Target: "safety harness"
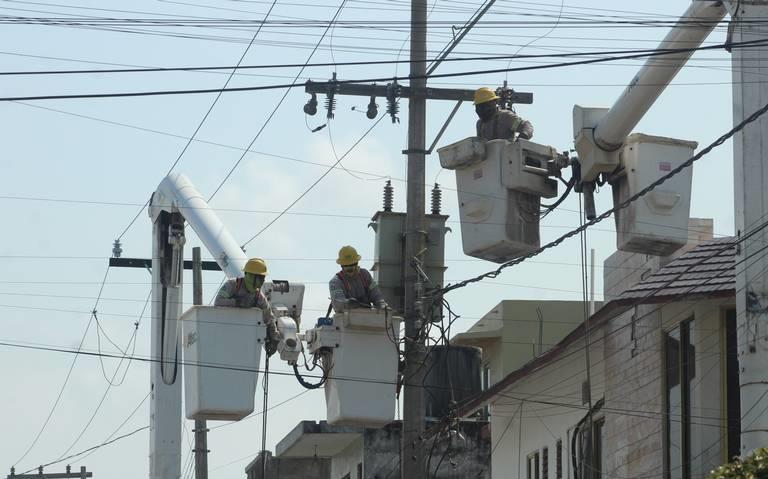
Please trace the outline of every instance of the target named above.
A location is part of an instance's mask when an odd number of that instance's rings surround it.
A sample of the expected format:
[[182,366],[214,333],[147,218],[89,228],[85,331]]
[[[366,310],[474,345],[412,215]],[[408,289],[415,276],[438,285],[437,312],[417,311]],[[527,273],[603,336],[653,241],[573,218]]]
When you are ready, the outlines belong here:
[[[346,297],[349,298],[351,295],[351,287],[346,276],[343,271],[339,271],[336,275],[342,282],[345,292]],[[366,296],[370,295],[369,294],[369,289],[370,283],[362,271],[358,273],[361,279],[364,289]]]

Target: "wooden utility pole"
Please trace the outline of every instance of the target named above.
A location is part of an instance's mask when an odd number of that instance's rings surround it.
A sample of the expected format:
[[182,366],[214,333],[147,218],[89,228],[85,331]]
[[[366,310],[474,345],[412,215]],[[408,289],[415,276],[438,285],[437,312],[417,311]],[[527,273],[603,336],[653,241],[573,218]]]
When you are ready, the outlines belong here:
[[401,450],[401,479],[414,479],[425,477],[425,449],[422,440],[425,427],[425,397],[422,385],[426,369],[423,364],[425,359],[425,343],[422,335],[424,315],[420,307],[421,281],[410,263],[421,254],[425,243],[424,215],[425,211],[425,157],[426,87],[427,0],[411,0],[411,15],[410,70],[412,93],[409,103],[407,158],[407,193],[405,251],[405,319],[405,360],[403,414]]
[[[404,280],[405,358],[403,409],[403,425],[401,441],[401,479],[419,479],[427,476],[425,450],[422,437],[425,429],[425,401],[423,383],[426,352],[423,334],[426,308],[422,296],[423,286],[412,262],[424,254],[426,233],[425,228],[425,156],[431,153],[462,103],[473,100],[474,89],[428,88],[426,76],[430,75],[493,4],[492,0],[467,23],[460,34],[449,44],[427,70],[427,0],[412,0],[411,5],[410,85],[400,85],[395,81],[387,85],[365,85],[336,80],[336,76],[327,82],[306,82],[305,91],[313,95],[303,111],[311,115],[317,113],[317,94],[325,94],[329,100],[336,95],[362,96],[371,98],[371,105],[375,106],[375,97],[386,97],[393,124],[397,119],[397,100],[409,98],[407,149],[402,152],[407,155],[407,201],[406,216]],[[456,105],[427,150],[426,146],[426,103],[427,99],[455,101]],[[533,102],[533,94],[509,90],[507,97],[512,103],[529,104]],[[333,118],[333,110],[329,109],[327,119]],[[373,109],[369,118],[375,117],[377,112]],[[474,124],[468,129],[474,132]]]
[[[196,479],[207,479],[208,475],[208,468],[207,455],[209,451],[207,448],[207,421],[203,420],[195,420],[194,434],[195,448],[194,446],[195,462],[195,475]],[[203,305],[202,270],[201,247],[194,247],[192,251],[193,257],[192,263],[193,273],[193,305]]]

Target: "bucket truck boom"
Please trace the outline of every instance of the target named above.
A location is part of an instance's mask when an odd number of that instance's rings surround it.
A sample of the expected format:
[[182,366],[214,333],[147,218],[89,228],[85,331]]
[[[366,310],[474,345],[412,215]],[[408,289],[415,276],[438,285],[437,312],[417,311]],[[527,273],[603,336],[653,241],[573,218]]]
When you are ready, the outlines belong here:
[[[240,277],[247,259],[246,255],[187,177],[178,173],[172,173],[162,180],[149,203],[149,215],[153,223],[152,288],[152,313],[151,352],[153,360],[151,367],[150,440],[150,479],[180,478],[181,454],[181,405],[182,399],[180,358],[181,316],[183,300],[182,287],[185,234],[185,223],[191,227],[229,279]],[[278,325],[286,329],[289,335],[295,330],[301,314],[304,286],[283,281],[274,281],[263,284],[262,290],[271,302]],[[301,344],[285,344],[285,338],[278,347],[282,356],[293,357],[300,353]],[[254,341],[253,348],[259,347]]]
[[600,173],[611,173],[619,164],[619,154],[628,136],[695,51],[709,35],[718,23],[726,14],[726,9],[720,1],[693,1],[687,10],[657,47],[658,51],[685,49],[677,53],[650,57],[645,63],[610,109],[574,107],[573,118],[575,145],[580,159],[582,182],[594,182]]

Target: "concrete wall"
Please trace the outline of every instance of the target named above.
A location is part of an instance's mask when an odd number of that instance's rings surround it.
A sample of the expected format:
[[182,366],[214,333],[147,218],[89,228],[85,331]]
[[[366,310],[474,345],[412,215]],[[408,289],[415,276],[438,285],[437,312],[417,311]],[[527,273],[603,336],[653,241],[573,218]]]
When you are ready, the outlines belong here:
[[[561,340],[585,319],[582,302],[566,301],[505,300],[500,304],[500,318],[504,324],[501,341],[500,364],[492,364],[492,375],[499,379],[516,370],[535,357],[550,348]],[[541,349],[539,345],[539,335],[540,331],[538,310],[543,318],[542,327]]]
[[262,458],[261,454],[248,465],[245,470],[247,479],[305,479],[309,477],[317,479],[330,479],[331,460],[322,458],[280,458],[272,456],[270,452],[267,452],[267,461],[266,474],[262,477]]
[[342,479],[347,473],[351,479],[357,479],[358,464],[363,464],[363,438],[361,437],[351,442],[342,452],[336,455],[331,458],[331,468],[330,479]]
[[[564,478],[572,477],[570,470],[570,431],[586,414],[586,406],[582,400],[582,384],[586,379],[585,341],[577,341],[549,364],[509,387],[491,404],[492,458],[492,478],[526,477],[526,459],[529,454],[542,451],[545,446],[548,450],[548,477],[554,478],[557,466],[556,445],[558,440],[562,441],[562,467]],[[594,331],[591,337],[590,355],[592,383],[592,397],[595,402],[604,395],[602,331]]]
[[[605,472],[610,475],[626,477],[662,477],[663,431],[662,427],[663,401],[663,376],[661,316],[657,305],[640,306],[621,315],[610,322],[605,329],[605,372],[606,406],[617,413],[607,415],[604,431],[606,450]],[[624,411],[643,411],[636,414],[625,414]],[[634,330],[632,324],[633,315],[635,319]]]
[[[432,479],[458,479],[467,478],[490,479],[490,431],[488,422],[478,422],[466,421],[461,423],[460,430],[466,441],[463,449],[451,455],[446,452],[447,441],[441,437],[436,441],[430,440],[424,443],[430,455],[430,473],[424,477]],[[369,429],[365,431],[364,479],[400,479],[400,423],[393,423],[381,429]]]
[[364,458],[364,463],[365,477],[373,479],[384,478],[400,478],[400,445],[401,429],[399,423],[392,423],[380,429],[366,429],[364,433],[364,441],[365,445]]
[[614,412],[606,415],[605,436],[606,473],[616,477],[662,477],[667,447],[677,448],[679,444],[668,445],[665,436],[665,364],[663,355],[665,333],[679,326],[680,321],[693,320],[690,334],[695,360],[693,377],[691,381],[691,477],[701,477],[724,460],[726,452],[723,431],[723,352],[721,323],[725,309],[732,306],[732,300],[710,300],[693,302],[677,302],[672,304],[639,306],[612,320],[605,329],[606,407]]

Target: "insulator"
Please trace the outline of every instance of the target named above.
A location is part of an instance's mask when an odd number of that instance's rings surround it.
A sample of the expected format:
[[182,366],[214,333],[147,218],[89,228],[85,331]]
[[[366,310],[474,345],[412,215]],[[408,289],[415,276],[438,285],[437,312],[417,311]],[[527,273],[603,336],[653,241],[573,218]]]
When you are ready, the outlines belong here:
[[383,210],[386,212],[391,212],[393,207],[393,188],[391,184],[391,180],[387,180],[387,182],[384,188],[383,201]]
[[400,93],[400,87],[396,80],[391,83],[386,86],[387,112],[392,118],[392,123],[399,123],[399,119],[397,115],[399,111],[399,105],[397,99]]
[[325,106],[327,110],[327,118],[329,119],[333,119],[334,117],[334,113],[336,106],[336,100],[334,94],[329,94],[326,98],[325,102]]
[[112,253],[113,253],[113,257],[118,258],[120,258],[122,252],[121,243],[119,239],[116,239],[113,244]]
[[441,215],[441,192],[439,184],[435,183],[431,193],[431,210],[432,214],[437,215]]
[[392,123],[400,122],[397,116],[399,110],[399,104],[395,98],[387,98],[387,113],[392,117]]

